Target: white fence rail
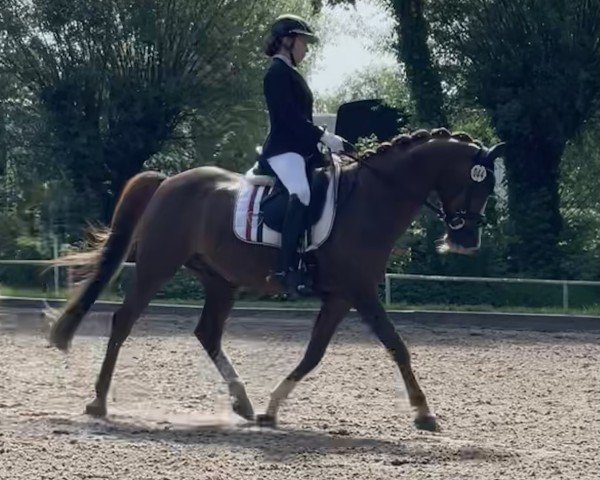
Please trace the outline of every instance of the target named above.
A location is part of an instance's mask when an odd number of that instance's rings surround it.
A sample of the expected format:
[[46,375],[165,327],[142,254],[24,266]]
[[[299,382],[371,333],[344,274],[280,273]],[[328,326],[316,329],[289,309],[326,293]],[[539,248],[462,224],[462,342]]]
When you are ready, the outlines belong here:
[[[521,278],[476,277],[458,276],[421,275],[411,274],[395,274],[389,273],[385,275],[385,301],[386,305],[391,305],[391,283],[393,279],[444,282],[499,283],[526,284],[555,285],[562,286],[562,297],[563,309],[567,310],[569,307],[569,286],[591,286],[600,287],[600,281],[572,280],[541,279]],[[64,268],[52,264],[52,260],[0,260],[0,265],[46,266],[53,271],[54,289],[55,293],[59,294],[59,268]],[[123,266],[130,267],[136,264],[127,262]]]
[[569,309],[569,286],[595,286],[600,287],[600,281],[570,280],[539,279],[523,278],[474,277],[462,276],[415,275],[417,274],[393,274],[389,273],[385,275],[385,302],[387,306],[391,304],[391,279],[430,281],[465,282],[484,283],[502,283],[525,284],[558,285],[562,285],[562,294],[563,310]]

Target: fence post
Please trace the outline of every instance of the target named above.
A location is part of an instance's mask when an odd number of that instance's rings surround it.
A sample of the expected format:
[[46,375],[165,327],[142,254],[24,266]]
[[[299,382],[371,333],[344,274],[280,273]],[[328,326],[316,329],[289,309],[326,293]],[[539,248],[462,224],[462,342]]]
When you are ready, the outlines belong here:
[[391,304],[391,280],[390,276],[386,272],[385,277],[385,305],[388,306]]
[[568,283],[564,282],[562,286],[563,298],[563,310],[568,310],[569,306],[569,298],[568,287]]
[[[59,289],[59,269],[55,264],[53,268],[54,286],[54,292],[56,297],[58,297]],[[58,240],[56,235],[52,233],[53,243],[53,256],[55,261],[59,255],[58,248]]]

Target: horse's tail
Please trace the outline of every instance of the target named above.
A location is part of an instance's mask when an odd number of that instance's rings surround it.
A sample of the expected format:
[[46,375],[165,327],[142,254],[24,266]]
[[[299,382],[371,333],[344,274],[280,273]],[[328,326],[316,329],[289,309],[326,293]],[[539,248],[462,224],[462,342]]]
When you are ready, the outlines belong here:
[[77,265],[87,267],[86,279],[82,286],[71,297],[61,314],[46,313],[54,320],[50,330],[50,343],[61,350],[67,351],[77,328],[88,311],[106,286],[117,272],[132,246],[132,240],[135,229],[150,200],[162,182],[167,177],[157,172],[143,172],[130,179],[123,190],[113,214],[110,228],[95,229],[92,233],[94,247],[91,251],[72,254],[58,259],[55,263],[59,265]]

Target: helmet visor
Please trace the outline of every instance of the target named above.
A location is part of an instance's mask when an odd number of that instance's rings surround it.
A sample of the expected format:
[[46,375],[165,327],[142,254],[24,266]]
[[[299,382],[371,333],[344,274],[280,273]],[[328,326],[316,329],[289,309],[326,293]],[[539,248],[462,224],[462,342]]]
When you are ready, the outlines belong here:
[[300,36],[301,36],[305,39],[307,43],[311,44],[315,44],[319,42],[319,40],[317,36],[310,32],[298,29],[293,29],[288,33]]

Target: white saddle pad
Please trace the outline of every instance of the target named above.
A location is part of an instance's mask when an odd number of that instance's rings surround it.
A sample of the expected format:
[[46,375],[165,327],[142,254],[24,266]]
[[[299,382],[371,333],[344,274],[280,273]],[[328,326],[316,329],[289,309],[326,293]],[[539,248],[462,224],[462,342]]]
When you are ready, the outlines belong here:
[[[259,182],[255,178],[244,177],[239,189],[234,207],[233,226],[235,235],[241,240],[248,243],[262,244],[277,247],[281,247],[281,233],[270,228],[264,223],[260,205],[263,198],[270,192],[272,185],[265,181]],[[323,212],[319,220],[311,227],[306,251],[315,250],[326,241],[332,229],[335,216],[340,173],[340,163],[334,160],[333,167],[329,169],[327,174],[329,181]]]

